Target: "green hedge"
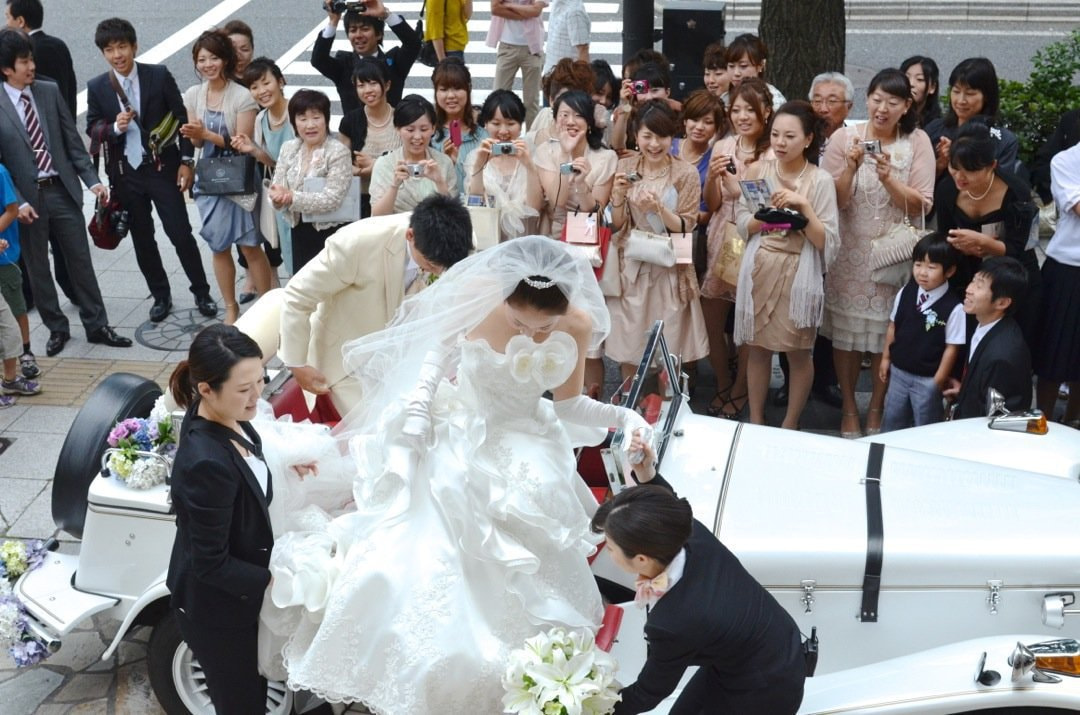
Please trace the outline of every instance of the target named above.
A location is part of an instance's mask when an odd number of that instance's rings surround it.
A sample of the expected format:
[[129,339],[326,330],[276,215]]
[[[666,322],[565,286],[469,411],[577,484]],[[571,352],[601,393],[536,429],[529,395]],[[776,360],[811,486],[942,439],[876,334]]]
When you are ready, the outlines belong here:
[[1029,167],[1038,149],[1054,131],[1062,114],[1071,109],[1080,108],[1080,87],[1074,86],[1074,78],[1080,70],[1080,30],[1074,30],[1069,37],[1046,46],[1037,52],[1032,59],[1034,69],[1026,82],[1000,79],[1000,116],[1003,123],[1018,136],[1020,147],[1020,157]]

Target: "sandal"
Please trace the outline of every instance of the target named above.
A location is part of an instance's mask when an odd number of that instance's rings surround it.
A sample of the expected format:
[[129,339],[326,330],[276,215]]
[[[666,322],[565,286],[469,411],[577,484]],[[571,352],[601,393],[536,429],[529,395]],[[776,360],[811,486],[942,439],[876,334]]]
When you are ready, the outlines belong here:
[[[878,427],[867,427],[865,431],[865,435],[869,436],[881,434],[880,421]],[[883,416],[883,408],[868,408],[868,417],[867,421],[869,424],[869,418],[871,413],[876,413]]]
[[[748,393],[740,396],[732,397],[724,402],[721,416],[726,419],[734,421],[742,421],[748,408]],[[732,411],[725,409],[730,406],[734,410]],[[741,406],[736,405],[741,400]]]
[[[863,435],[860,428],[854,431],[844,431],[841,424],[841,437],[844,439],[856,439],[862,437]],[[858,411],[854,413],[844,412],[842,414],[842,420],[846,418],[855,418],[858,422],[859,415]]]
[[717,391],[712,399],[706,409],[708,415],[712,417],[718,417],[722,415],[724,406],[729,403],[729,390]]

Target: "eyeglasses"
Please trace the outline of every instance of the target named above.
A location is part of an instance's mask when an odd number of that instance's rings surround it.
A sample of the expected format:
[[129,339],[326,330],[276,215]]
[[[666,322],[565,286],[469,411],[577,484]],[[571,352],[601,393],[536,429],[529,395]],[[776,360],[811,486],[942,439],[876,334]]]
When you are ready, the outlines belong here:
[[847,100],[832,97],[827,99],[815,98],[811,100],[812,107],[819,108],[823,106],[833,109],[841,105],[848,104]]

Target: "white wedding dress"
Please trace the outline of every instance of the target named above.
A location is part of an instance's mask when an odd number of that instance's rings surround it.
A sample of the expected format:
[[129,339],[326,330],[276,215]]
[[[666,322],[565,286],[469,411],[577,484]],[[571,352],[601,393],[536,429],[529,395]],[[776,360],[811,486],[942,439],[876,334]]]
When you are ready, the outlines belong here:
[[444,379],[431,405],[432,425],[427,451],[420,456],[400,435],[401,406],[390,406],[378,434],[353,437],[349,446],[359,470],[354,491],[357,509],[326,522],[324,531],[290,532],[277,541],[271,563],[274,601],[308,605],[276,608],[266,599],[264,623],[287,641],[281,650],[290,688],[309,690],[332,702],[359,701],[379,715],[490,715],[503,712],[501,679],[510,650],[522,647],[525,639],[553,625],[597,628],[602,616],[602,603],[586,559],[599,540],[588,527],[597,503],[576,472],[571,441],[543,394],[566,381],[577,363],[577,346],[569,334],[554,331],[542,344],[516,335],[501,354],[483,340],[462,341],[455,384]]

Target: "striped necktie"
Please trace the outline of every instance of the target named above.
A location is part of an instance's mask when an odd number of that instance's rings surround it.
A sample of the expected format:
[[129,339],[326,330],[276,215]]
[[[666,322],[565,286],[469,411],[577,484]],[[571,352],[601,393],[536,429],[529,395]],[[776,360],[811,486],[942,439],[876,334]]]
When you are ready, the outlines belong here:
[[54,173],[54,169],[52,159],[47,147],[41,125],[28,92],[24,91],[21,96],[24,108],[24,115],[26,127],[35,156],[35,161],[40,173],[48,175]]
[[917,299],[917,309],[921,312],[924,305],[929,297],[929,293],[921,291]]

